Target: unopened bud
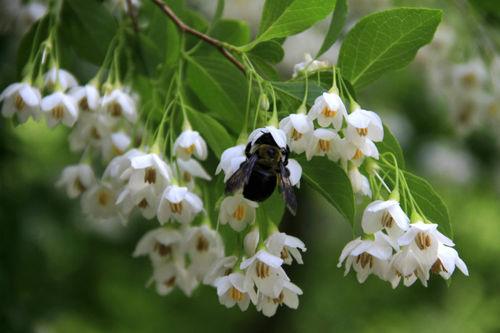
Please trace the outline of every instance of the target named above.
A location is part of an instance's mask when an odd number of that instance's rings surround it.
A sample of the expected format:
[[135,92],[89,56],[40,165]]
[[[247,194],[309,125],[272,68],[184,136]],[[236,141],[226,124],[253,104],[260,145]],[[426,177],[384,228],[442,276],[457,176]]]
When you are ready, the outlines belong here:
[[270,107],[270,103],[268,98],[267,95],[263,94],[261,94],[259,104],[260,102],[260,108],[265,111],[268,111]]

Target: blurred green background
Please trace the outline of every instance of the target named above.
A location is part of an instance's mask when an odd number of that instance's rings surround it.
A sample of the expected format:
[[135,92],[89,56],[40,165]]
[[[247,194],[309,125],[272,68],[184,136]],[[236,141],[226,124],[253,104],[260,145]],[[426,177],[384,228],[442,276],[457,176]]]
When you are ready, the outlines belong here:
[[[350,226],[319,197],[306,191],[301,191],[298,217],[287,216],[281,226],[283,230],[303,239],[308,249],[304,256],[305,264],[292,266],[288,276],[304,290],[299,310],[281,308],[273,318],[266,318],[252,308],[242,313],[237,308],[227,309],[220,305],[214,289],[201,285],[189,299],[177,290],[167,297],[159,297],[153,289],[144,287],[151,271],[149,261],[130,257],[135,244],[145,230],[155,227],[153,222],[133,221],[125,229],[119,225],[104,225],[89,221],[82,215],[78,200],[70,201],[54,184],[64,166],[79,161],[67,148],[67,129],[48,130],[43,122],[38,124],[32,122],[16,127],[8,120],[0,118],[0,332],[38,332],[42,333],[89,332],[221,332],[232,331],[245,332],[276,331],[291,332],[340,331],[367,332],[500,332],[500,240],[500,198],[494,181],[496,154],[484,146],[492,141],[480,131],[463,139],[454,136],[439,104],[426,95],[423,73],[418,67],[412,66],[404,70],[388,75],[360,95],[360,102],[388,117],[392,116],[389,110],[399,110],[413,127],[413,136],[404,145],[410,169],[421,174],[425,171],[419,169],[423,143],[445,139],[467,149],[477,163],[476,175],[466,182],[452,182],[438,172],[430,179],[449,207],[458,251],[469,267],[469,279],[456,272],[449,287],[442,279],[433,277],[427,289],[417,283],[409,288],[401,287],[393,291],[389,284],[372,277],[360,286],[353,273],[344,278],[343,270],[336,267],[341,248],[353,237]],[[16,79],[14,66],[15,50],[11,47],[13,35],[3,35],[0,39],[1,60],[0,89]]]

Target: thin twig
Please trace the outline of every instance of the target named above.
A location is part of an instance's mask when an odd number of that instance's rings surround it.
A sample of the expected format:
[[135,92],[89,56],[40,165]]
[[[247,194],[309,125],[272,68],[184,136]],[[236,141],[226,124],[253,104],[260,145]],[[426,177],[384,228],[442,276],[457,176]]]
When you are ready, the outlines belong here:
[[182,32],[190,34],[211,45],[218,49],[222,54],[225,57],[244,73],[246,73],[244,65],[237,60],[226,48],[223,42],[220,41],[192,28],[186,24],[174,13],[170,7],[161,0],[152,0],[173,22]]
[[139,31],[139,27],[136,12],[132,4],[132,0],[126,0],[127,6],[127,12],[132,22],[133,28],[135,33],[138,33]]

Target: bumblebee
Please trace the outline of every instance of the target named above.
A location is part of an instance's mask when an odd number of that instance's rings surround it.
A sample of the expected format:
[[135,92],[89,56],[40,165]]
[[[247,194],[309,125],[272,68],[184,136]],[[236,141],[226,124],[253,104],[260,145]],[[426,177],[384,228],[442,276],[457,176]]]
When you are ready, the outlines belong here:
[[258,202],[262,202],[272,195],[277,185],[290,212],[295,216],[297,208],[297,203],[294,191],[289,178],[290,172],[287,168],[288,158],[290,151],[288,146],[281,148],[278,146],[270,133],[264,133],[253,143],[248,143],[245,149],[246,160],[241,164],[239,168],[227,181],[225,189],[226,193],[233,193],[243,188],[243,196],[247,199]]

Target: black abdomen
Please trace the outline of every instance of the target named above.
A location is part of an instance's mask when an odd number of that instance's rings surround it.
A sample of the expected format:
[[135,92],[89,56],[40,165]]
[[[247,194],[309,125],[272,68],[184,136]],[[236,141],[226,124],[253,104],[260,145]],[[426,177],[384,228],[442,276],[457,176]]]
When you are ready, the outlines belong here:
[[251,174],[248,183],[244,187],[243,192],[243,196],[247,199],[254,201],[259,202],[263,201],[270,197],[273,193],[277,183],[277,177],[273,172],[262,169],[257,166],[253,170]]

